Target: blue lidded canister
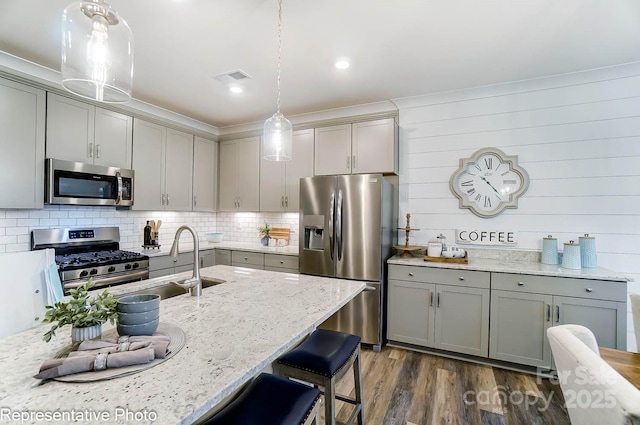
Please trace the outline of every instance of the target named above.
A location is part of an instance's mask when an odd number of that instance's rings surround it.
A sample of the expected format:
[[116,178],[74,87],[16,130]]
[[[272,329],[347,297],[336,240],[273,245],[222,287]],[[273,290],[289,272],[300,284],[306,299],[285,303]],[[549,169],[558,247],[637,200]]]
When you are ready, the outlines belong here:
[[597,267],[597,258],[595,241],[595,237],[590,237],[588,233],[583,236],[579,237],[579,242],[581,257],[581,266],[585,268],[593,268]]
[[558,256],[557,239],[552,237],[552,235],[548,235],[548,237],[543,238],[543,243],[541,259],[541,264],[558,265]]
[[562,267],[569,269],[581,269],[580,245],[575,243],[573,240],[568,243],[564,243],[563,254]]

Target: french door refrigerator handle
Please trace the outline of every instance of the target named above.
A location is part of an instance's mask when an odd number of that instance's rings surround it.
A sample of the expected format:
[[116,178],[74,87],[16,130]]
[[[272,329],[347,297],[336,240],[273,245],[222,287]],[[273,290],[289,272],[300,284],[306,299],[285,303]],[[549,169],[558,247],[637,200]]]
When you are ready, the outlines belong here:
[[329,234],[330,256],[331,260],[333,260],[333,256],[334,242],[333,243],[334,235],[334,218],[335,196],[335,192],[331,192],[331,199],[329,213],[329,228],[328,230]]
[[342,248],[343,244],[342,235],[342,228],[343,220],[342,216],[343,206],[343,201],[342,190],[339,190],[338,193],[337,205],[336,222],[336,242],[338,246],[338,261],[340,261],[342,257]]

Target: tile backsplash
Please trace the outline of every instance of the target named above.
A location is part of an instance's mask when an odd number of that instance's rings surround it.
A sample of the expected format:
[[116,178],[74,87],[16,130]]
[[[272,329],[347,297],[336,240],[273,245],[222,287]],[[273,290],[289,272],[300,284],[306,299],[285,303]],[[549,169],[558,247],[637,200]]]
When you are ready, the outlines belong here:
[[[204,233],[212,231],[223,231],[225,241],[250,242],[259,243],[257,227],[263,225],[264,221],[275,227],[288,227],[292,229],[290,244],[298,244],[298,213],[214,213],[192,212],[164,212],[117,210],[111,207],[66,206],[47,205],[41,210],[0,210],[0,253],[26,251],[30,250],[30,233],[33,229],[69,227],[96,226],[94,227],[115,226],[120,227],[120,249],[132,250],[141,248],[143,241],[143,230],[147,220],[163,221],[159,232],[160,244],[168,249],[172,242],[177,228],[184,224],[190,225],[196,229],[202,242],[206,241]],[[184,234],[181,238],[181,247],[187,248],[193,243]]]

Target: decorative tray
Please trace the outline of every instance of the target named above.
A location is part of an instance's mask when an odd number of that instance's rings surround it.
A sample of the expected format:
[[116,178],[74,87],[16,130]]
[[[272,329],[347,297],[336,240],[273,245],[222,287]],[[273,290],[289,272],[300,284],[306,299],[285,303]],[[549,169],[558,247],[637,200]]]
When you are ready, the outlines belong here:
[[[160,322],[157,330],[153,335],[166,335],[172,338],[167,348],[168,353],[164,359],[156,359],[146,364],[126,366],[119,368],[108,369],[97,371],[85,372],[69,375],[65,375],[53,378],[55,381],[76,383],[81,382],[89,382],[112,379],[137,373],[155,366],[168,360],[184,347],[186,340],[186,336],[183,330],[177,326],[169,323]],[[73,351],[78,347],[79,343],[73,343],[65,347],[56,353],[55,358],[62,358],[67,356],[69,352]],[[114,328],[102,334],[103,339],[112,338],[118,339],[117,330]]]
[[465,256],[461,258],[436,257],[424,256],[424,261],[437,262],[443,263],[464,264],[468,264],[468,254],[465,253]]

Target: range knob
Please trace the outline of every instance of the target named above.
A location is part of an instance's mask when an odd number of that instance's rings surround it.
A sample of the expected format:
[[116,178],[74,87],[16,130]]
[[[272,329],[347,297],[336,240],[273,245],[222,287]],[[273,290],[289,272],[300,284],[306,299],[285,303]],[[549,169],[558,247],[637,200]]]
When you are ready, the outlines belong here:
[[117,269],[113,266],[111,266],[108,268],[108,272],[115,272],[116,270]]
[[93,269],[88,273],[91,275],[95,275],[99,272],[98,271],[97,269]]
[[80,277],[86,277],[88,275],[88,271],[85,270],[80,272]]
[[127,264],[124,266],[125,270],[130,270],[132,268],[131,264]]
[[139,264],[138,263],[134,263],[133,265],[133,269],[135,269],[139,268]]

